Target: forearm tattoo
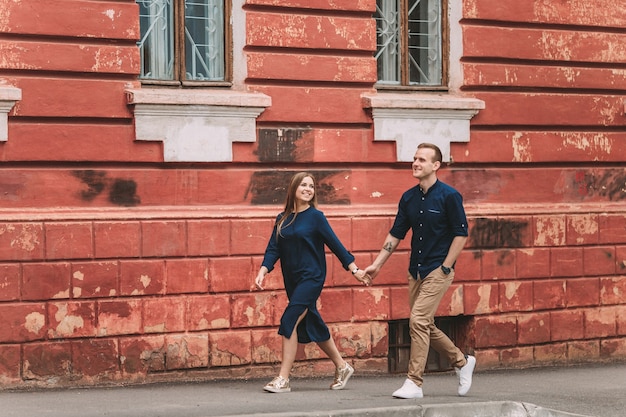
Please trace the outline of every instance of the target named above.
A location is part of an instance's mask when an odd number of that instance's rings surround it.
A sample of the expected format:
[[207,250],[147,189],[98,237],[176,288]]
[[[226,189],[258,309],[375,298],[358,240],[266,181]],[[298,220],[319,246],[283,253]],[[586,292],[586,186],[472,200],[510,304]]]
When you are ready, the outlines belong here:
[[386,242],[383,247],[383,249],[389,253],[392,253],[394,248],[392,242]]

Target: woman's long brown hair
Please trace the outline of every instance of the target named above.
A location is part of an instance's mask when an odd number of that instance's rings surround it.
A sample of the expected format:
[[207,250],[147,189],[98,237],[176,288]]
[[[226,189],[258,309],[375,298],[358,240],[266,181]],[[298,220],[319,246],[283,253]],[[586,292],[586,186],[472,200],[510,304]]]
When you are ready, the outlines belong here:
[[[292,177],[288,188],[283,214],[276,224],[277,237],[281,235],[281,230],[294,222],[297,215],[297,203],[295,195],[297,190],[304,178],[309,177],[312,179],[314,186],[314,193],[313,197],[309,203],[310,206],[317,208],[317,182],[315,178],[311,173],[305,172],[299,172]],[[294,214],[291,220],[286,225],[285,222],[290,214]]]

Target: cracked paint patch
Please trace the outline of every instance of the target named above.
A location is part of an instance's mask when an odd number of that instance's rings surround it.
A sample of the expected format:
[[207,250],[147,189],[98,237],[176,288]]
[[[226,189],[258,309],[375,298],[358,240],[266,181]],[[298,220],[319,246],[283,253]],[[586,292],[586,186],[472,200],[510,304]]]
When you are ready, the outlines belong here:
[[26,330],[37,335],[45,325],[45,317],[43,314],[36,312],[32,312],[25,317],[25,321],[24,326]]
[[524,136],[521,132],[517,132],[512,136],[513,158],[513,162],[532,162],[530,139],[524,138]]

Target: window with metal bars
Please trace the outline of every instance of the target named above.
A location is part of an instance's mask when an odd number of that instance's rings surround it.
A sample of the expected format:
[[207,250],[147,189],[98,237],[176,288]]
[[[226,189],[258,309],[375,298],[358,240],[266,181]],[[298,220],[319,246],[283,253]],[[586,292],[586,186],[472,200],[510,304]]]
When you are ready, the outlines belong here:
[[224,0],[135,0],[139,6],[141,38],[138,43],[141,57],[141,70],[140,79],[145,83],[198,86],[207,85],[229,85],[230,77],[230,53],[231,33],[229,25],[230,17],[229,2]]
[[441,89],[447,87],[447,0],[377,0],[375,13],[377,45],[376,55],[378,71],[378,88],[418,88]]
[[[407,373],[410,356],[410,347],[411,341],[410,337],[409,322],[407,319],[389,321],[388,369],[389,373]],[[465,353],[468,349],[466,341],[466,328],[470,317],[458,316],[456,317],[441,317],[435,318],[435,325],[448,336],[451,340],[461,342],[460,347]],[[449,371],[452,367],[447,358],[441,356],[434,349],[430,348],[425,369],[428,372]]]

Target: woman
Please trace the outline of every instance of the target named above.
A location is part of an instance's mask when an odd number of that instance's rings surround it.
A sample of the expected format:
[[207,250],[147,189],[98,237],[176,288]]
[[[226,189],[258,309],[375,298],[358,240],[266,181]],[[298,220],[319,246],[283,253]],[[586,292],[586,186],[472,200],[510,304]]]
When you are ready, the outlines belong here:
[[268,243],[263,262],[255,281],[256,287],[262,291],[265,276],[273,269],[276,262],[280,259],[284,282],[289,302],[282,316],[278,332],[282,337],[282,361],[279,375],[263,387],[265,391],[276,393],[291,392],[289,377],[296,355],[298,344],[314,342],[325,352],[335,365],[335,378],[330,388],[334,390],[343,389],[354,372],[352,366],[343,360],[331,336],[328,328],[317,310],[316,303],[321,293],[326,275],[325,244],[336,255],[345,269],[350,271],[360,282],[366,282],[365,273],[356,266],[353,255],[346,250],[333,231],[323,213],[317,209],[316,182],[311,173],[301,172],[292,177],[288,190],[284,211],[278,215],[273,231]]

